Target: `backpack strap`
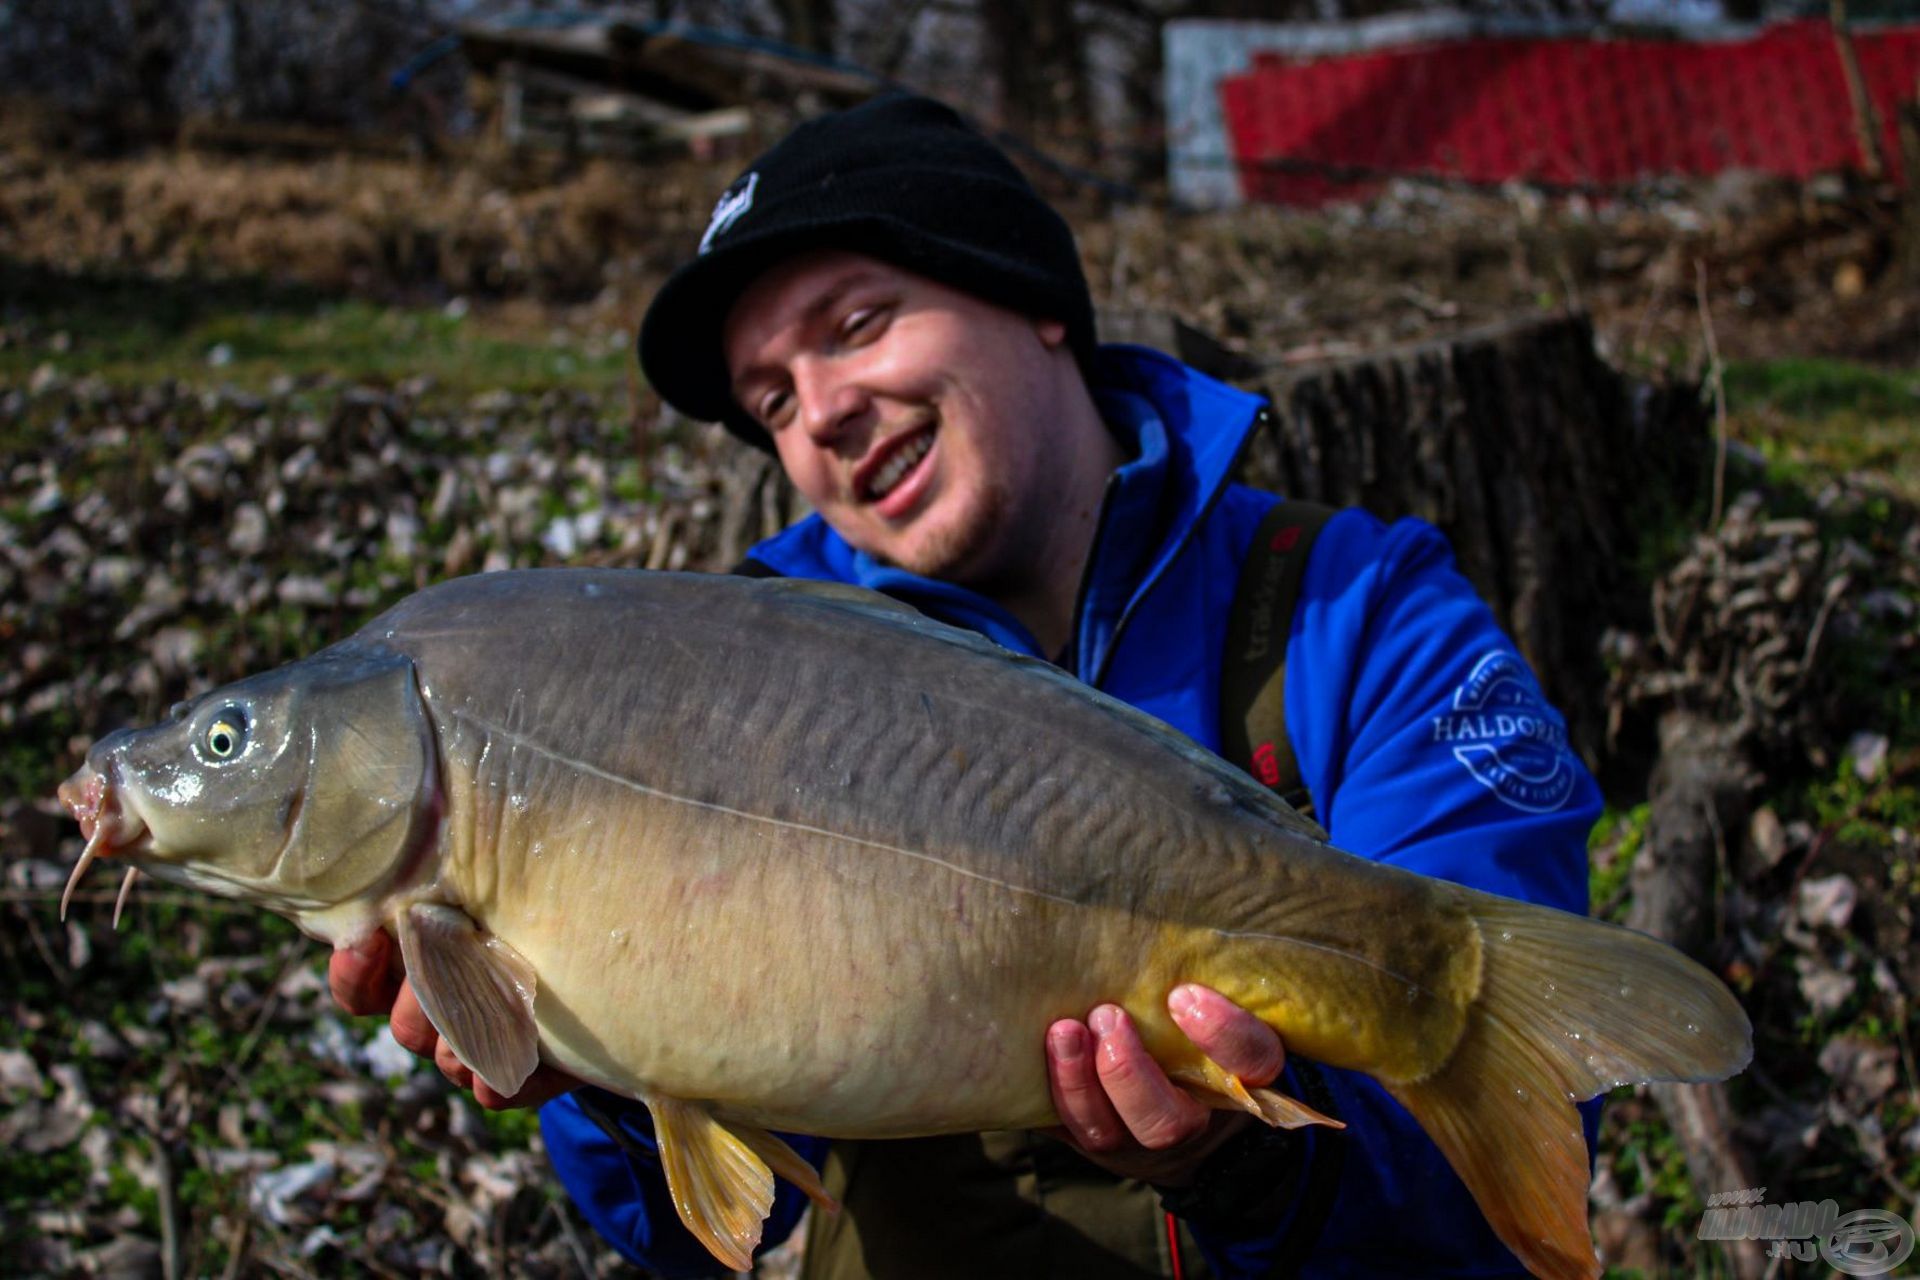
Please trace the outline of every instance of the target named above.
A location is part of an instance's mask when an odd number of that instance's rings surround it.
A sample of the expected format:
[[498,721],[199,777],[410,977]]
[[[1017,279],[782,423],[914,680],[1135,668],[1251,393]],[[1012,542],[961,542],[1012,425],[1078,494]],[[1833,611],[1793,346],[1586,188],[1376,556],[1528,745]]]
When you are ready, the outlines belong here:
[[1221,674],[1221,754],[1303,813],[1311,813],[1311,798],[1305,788],[1287,732],[1284,703],[1286,659],[1290,629],[1311,548],[1321,528],[1336,512],[1334,508],[1303,501],[1283,500],[1275,504],[1259,524],[1242,566],[1231,608]]

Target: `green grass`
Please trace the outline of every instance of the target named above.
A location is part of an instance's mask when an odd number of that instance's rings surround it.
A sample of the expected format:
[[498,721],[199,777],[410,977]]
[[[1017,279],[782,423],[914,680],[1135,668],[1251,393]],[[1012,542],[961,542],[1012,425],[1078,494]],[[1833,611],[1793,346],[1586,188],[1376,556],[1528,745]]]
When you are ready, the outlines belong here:
[[1759,449],[1767,459],[1769,478],[1777,483],[1806,484],[1837,472],[1866,473],[1890,494],[1909,503],[1920,503],[1920,370],[1884,370],[1845,361],[1814,358],[1791,358],[1766,361],[1734,361],[1726,369],[1726,387],[1734,435]]
[[[1590,910],[1601,918],[1622,923],[1629,905],[1628,890],[1633,863],[1645,841],[1650,806],[1643,802],[1625,809],[1609,804],[1589,836]],[[1604,865],[1599,855],[1608,852]]]
[[1863,415],[1920,417],[1920,370],[1883,370],[1847,361],[1810,357],[1798,357],[1769,360],[1735,360],[1727,364],[1725,378],[1728,397],[1733,407],[1768,407],[1800,418],[1818,418],[1847,413]]
[[141,384],[170,379],[264,391],[276,378],[335,378],[380,385],[425,375],[440,393],[461,400],[494,388],[525,392],[557,388],[611,395],[625,385],[632,354],[627,348],[554,341],[479,312],[456,318],[439,309],[387,306],[256,281],[184,281],[125,275],[68,276],[0,259],[0,321],[31,326],[0,347],[0,383],[23,383],[44,364],[67,376],[99,375],[118,383]]

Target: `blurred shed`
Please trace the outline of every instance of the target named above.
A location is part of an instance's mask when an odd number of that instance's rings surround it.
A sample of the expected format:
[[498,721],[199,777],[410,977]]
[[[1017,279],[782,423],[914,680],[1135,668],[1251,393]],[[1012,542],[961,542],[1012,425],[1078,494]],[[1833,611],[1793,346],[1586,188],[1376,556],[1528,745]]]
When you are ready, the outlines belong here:
[[610,14],[585,17],[538,13],[459,26],[459,47],[484,86],[480,98],[491,117],[490,132],[509,146],[632,155],[683,145],[702,153],[718,140],[750,132],[757,108],[778,103],[785,112],[809,113],[857,103],[881,87],[875,76],[837,60],[777,42],[685,24],[647,21]]

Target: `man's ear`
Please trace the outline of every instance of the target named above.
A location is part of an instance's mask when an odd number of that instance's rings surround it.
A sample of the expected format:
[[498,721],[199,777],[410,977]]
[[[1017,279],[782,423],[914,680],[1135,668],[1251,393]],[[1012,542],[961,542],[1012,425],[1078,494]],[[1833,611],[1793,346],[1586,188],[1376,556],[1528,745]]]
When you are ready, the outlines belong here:
[[1049,348],[1058,348],[1065,343],[1067,335],[1067,327],[1065,323],[1057,320],[1044,319],[1035,321],[1036,331],[1043,345]]

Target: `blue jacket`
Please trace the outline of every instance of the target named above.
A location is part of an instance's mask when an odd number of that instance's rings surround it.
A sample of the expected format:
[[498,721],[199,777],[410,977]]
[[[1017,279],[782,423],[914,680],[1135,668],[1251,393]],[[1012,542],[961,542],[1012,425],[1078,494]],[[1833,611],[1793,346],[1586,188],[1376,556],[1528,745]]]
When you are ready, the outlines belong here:
[[[1413,519],[1387,525],[1356,509],[1335,515],[1313,546],[1288,640],[1285,698],[1288,733],[1319,817],[1341,849],[1485,890],[1581,913],[1587,909],[1586,836],[1601,807],[1596,785],[1567,745],[1564,724],[1433,528]],[[999,605],[952,584],[919,578],[854,551],[816,516],[758,545],[751,557],[783,575],[848,582],[888,592],[943,620],[976,630],[1015,650],[1055,659],[1079,677],[1218,749],[1221,660],[1230,604],[1251,537],[1275,497],[1230,483],[1231,472],[1263,404],[1151,350],[1116,347],[1104,349],[1094,391],[1108,425],[1133,445],[1133,458],[1111,481],[1069,653],[1042,656],[1028,631]],[[1364,1075],[1324,1071],[1344,1133],[1308,1130],[1308,1143],[1346,1142],[1337,1193],[1305,1266],[1307,1276],[1482,1276],[1523,1274],[1441,1155],[1404,1109]],[[641,1106],[598,1093],[632,1138],[624,1152],[567,1096],[542,1110],[543,1133],[559,1175],[591,1223],[629,1258],[672,1274],[709,1274],[713,1263],[674,1218]],[[1217,1271],[1228,1276],[1262,1274],[1276,1244],[1295,1224],[1282,1220],[1254,1239],[1198,1238]],[[804,1202],[784,1181],[765,1239],[785,1238]],[[817,1164],[826,1143],[802,1138],[794,1145]],[[1589,1144],[1597,1106],[1587,1108]]]

